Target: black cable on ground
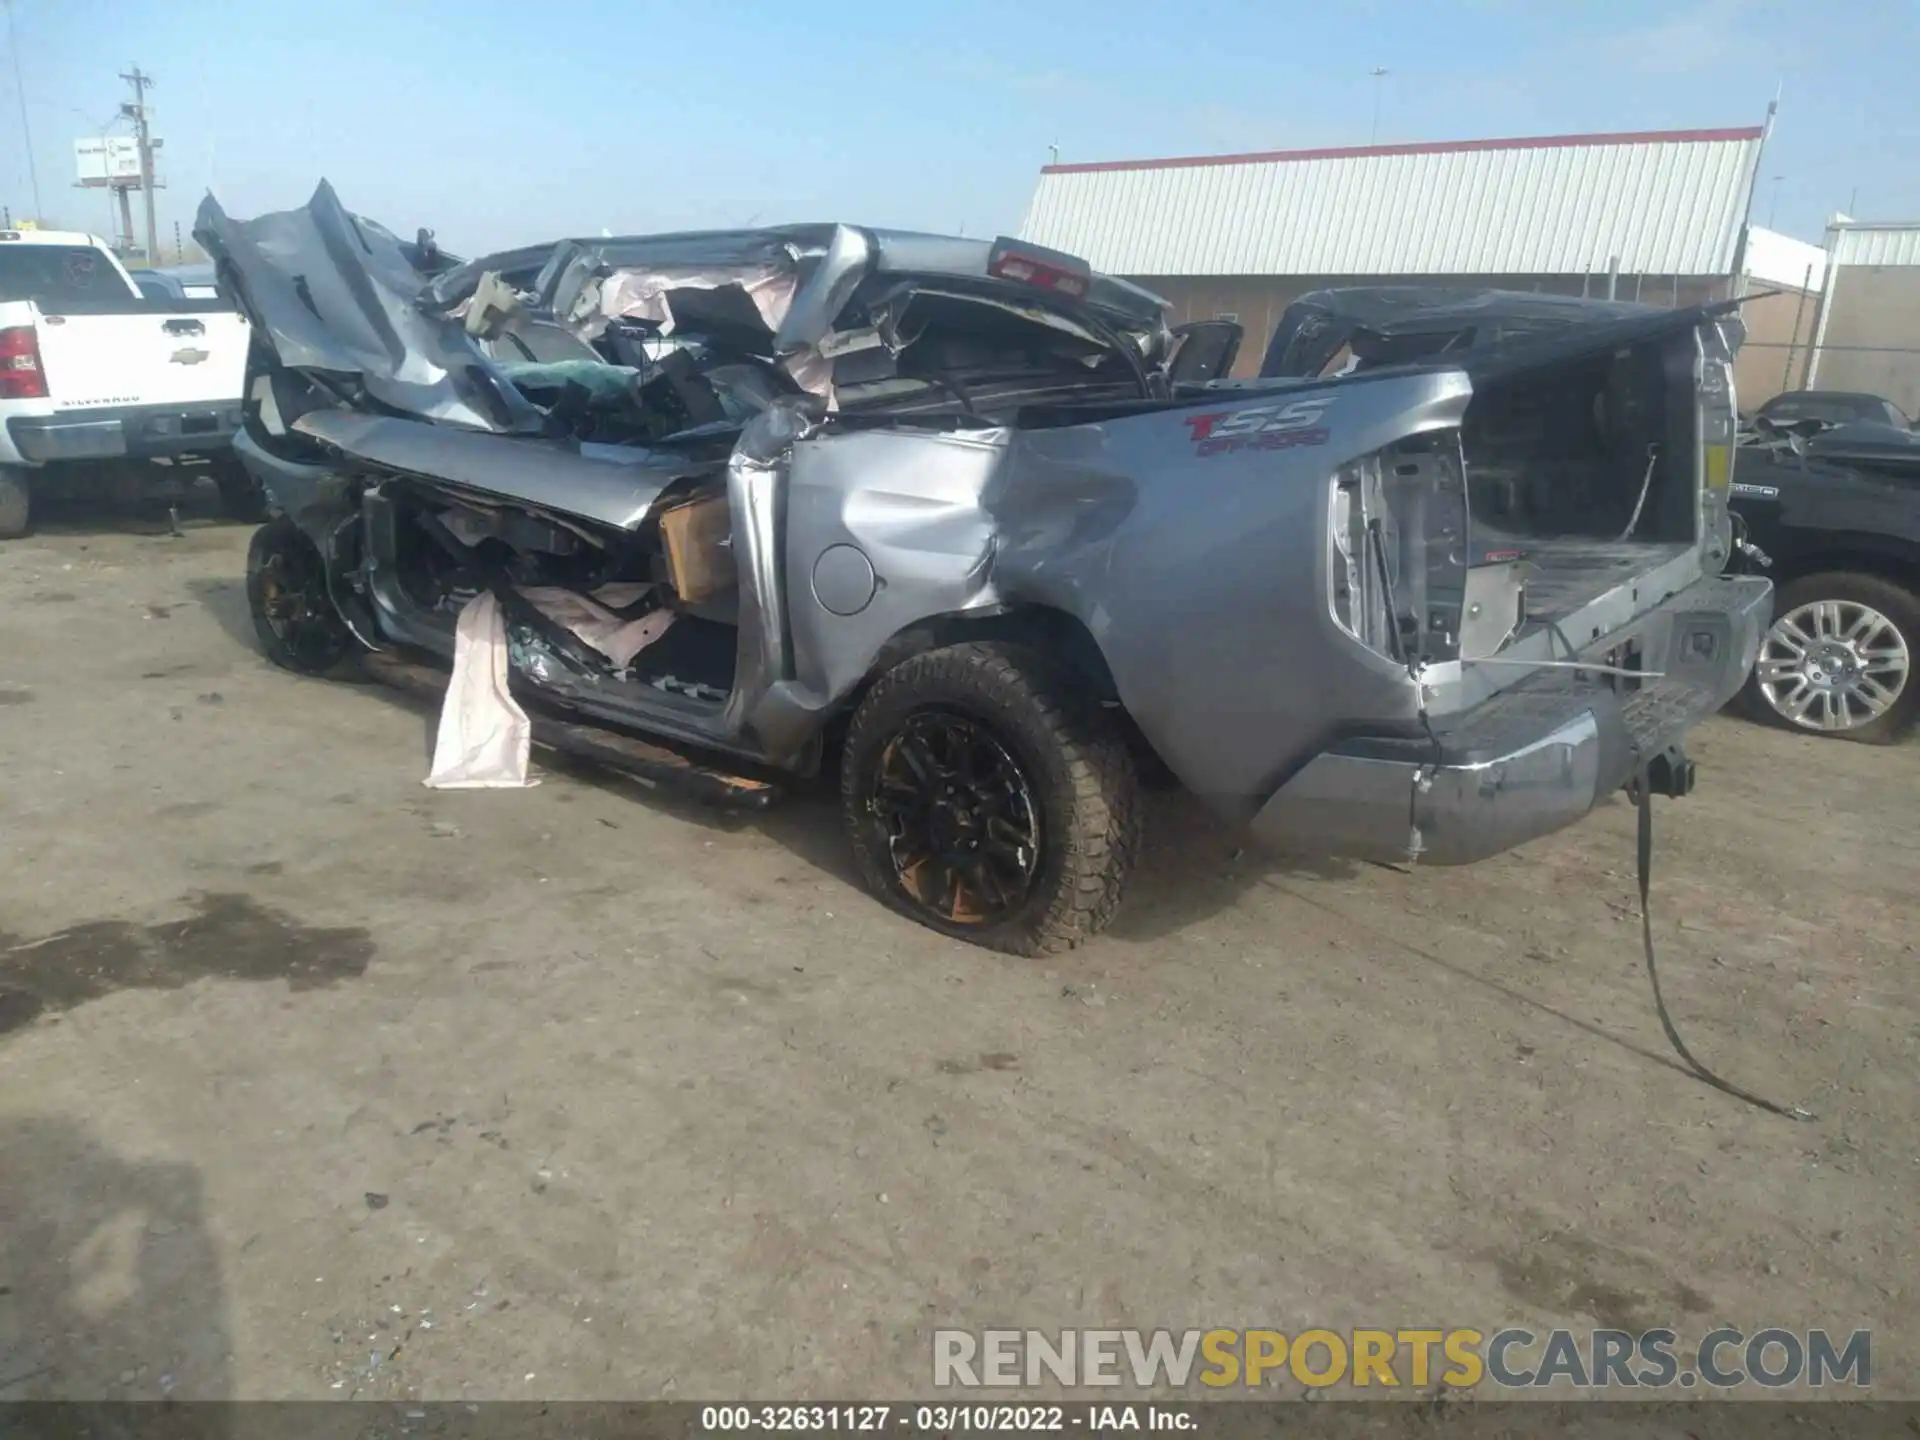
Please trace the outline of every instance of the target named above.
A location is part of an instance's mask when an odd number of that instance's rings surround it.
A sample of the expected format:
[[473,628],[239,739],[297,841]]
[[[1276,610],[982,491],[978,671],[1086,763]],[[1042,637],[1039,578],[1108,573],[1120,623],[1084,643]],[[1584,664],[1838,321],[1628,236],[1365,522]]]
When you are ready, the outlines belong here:
[[1637,877],[1645,958],[1657,1013],[1668,1041],[1689,1070],[1701,1081],[1733,1097],[1761,1109],[1797,1121],[1814,1121],[1817,1117],[1813,1112],[1773,1102],[1728,1082],[1711,1071],[1691,1053],[1677,1031],[1664,1002],[1657,971],[1655,948],[1651,927],[1649,899],[1652,862],[1652,794],[1649,769],[1642,764],[1637,777]]

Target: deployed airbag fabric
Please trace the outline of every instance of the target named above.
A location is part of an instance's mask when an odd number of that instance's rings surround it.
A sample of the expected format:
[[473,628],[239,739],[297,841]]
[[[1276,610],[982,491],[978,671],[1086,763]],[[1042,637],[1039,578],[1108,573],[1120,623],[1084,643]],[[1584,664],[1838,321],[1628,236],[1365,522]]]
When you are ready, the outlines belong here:
[[439,722],[433,759],[426,786],[439,789],[522,788],[539,783],[528,775],[531,735],[529,718],[509,692],[506,626],[496,597],[483,592],[462,608],[457,623],[453,670]]

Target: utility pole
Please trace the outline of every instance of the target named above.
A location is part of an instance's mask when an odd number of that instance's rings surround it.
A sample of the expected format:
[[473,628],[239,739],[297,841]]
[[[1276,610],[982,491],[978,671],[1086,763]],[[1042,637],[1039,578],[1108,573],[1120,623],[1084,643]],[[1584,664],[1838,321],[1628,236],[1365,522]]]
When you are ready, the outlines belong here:
[[17,40],[15,32],[12,0],[5,0],[9,49],[11,54],[19,106],[22,132],[33,198],[36,221],[42,217],[42,205],[37,176],[37,167],[35,159]]
[[1390,72],[1386,67],[1375,67],[1368,72],[1374,83],[1373,92],[1372,120],[1369,144],[1377,143],[1380,112],[1381,82]]
[[145,95],[146,90],[154,81],[135,65],[119,76],[133,88],[134,102],[121,104],[121,113],[134,122],[138,146],[145,214],[145,247],[146,263],[151,267],[157,262],[157,239],[154,189],[155,183],[155,167]]

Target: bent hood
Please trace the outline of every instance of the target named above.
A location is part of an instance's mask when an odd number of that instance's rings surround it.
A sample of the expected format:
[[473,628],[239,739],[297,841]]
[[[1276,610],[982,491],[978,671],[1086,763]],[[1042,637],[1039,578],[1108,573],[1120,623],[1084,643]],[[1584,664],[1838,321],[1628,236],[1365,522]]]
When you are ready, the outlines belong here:
[[523,504],[631,532],[639,527],[663,493],[680,481],[719,471],[725,462],[704,461],[682,453],[657,451],[632,446],[584,445],[541,439],[511,439],[438,427],[412,419],[322,409],[297,419],[291,428],[329,450],[364,465]]
[[200,204],[193,233],[253,324],[285,366],[315,374],[350,404],[365,396],[381,407],[453,425],[498,432],[537,433],[543,417],[502,376],[457,320],[422,309],[417,303],[425,286],[449,264],[425,235],[409,245],[383,226],[347,211],[324,179],[306,206],[245,221],[231,219],[211,194]]

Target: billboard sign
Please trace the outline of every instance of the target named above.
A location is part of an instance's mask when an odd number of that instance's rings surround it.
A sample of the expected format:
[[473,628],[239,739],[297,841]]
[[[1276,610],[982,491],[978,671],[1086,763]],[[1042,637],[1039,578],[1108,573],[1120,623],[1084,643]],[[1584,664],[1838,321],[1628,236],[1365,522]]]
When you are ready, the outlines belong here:
[[132,136],[113,136],[79,139],[74,142],[77,178],[81,185],[103,185],[118,181],[137,181],[142,177],[138,141]]

